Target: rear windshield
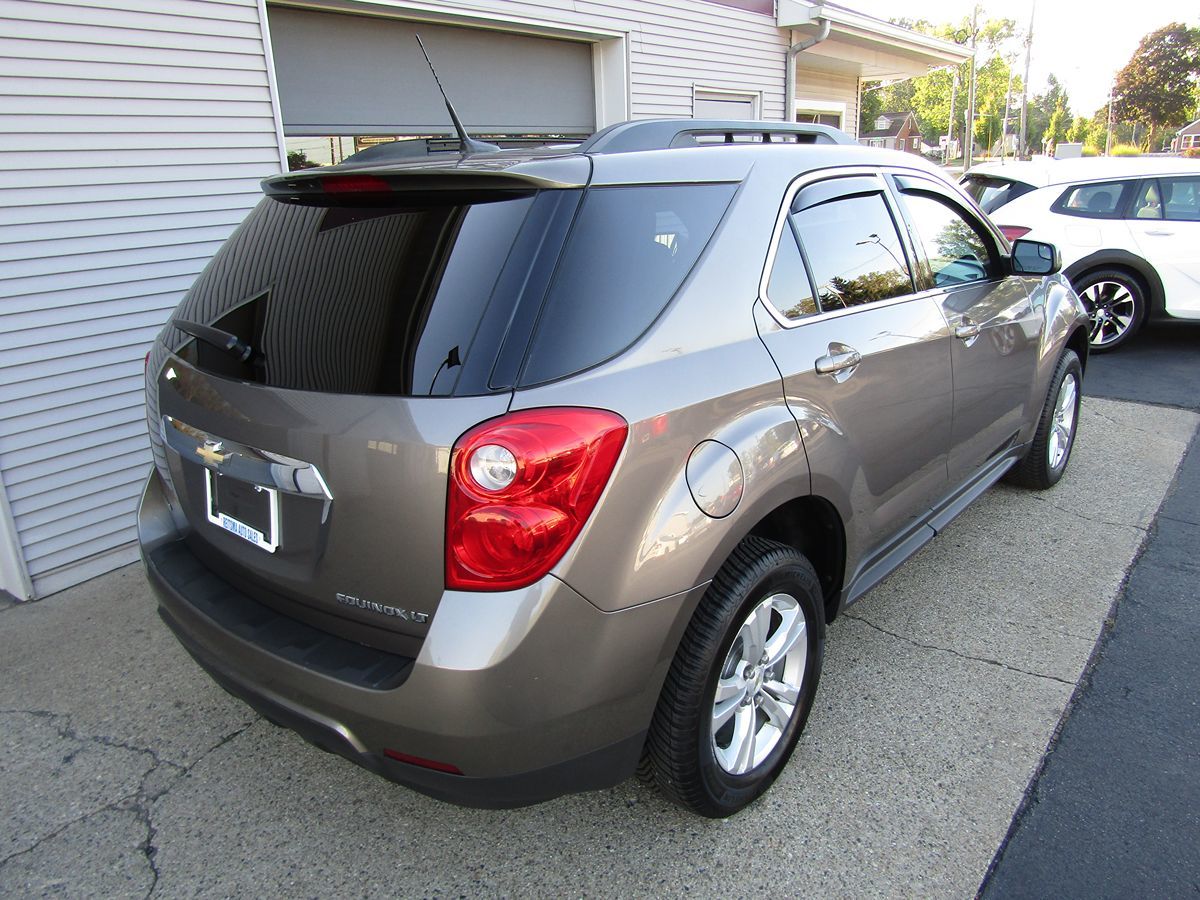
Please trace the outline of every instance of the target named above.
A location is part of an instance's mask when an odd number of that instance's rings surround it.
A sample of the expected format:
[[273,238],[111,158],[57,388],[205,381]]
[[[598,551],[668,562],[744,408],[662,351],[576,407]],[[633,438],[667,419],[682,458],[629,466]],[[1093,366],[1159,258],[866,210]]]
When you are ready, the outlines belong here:
[[976,201],[984,211],[990,213],[1020,196],[1035,190],[1034,186],[1023,182],[977,174],[967,174],[960,184]]
[[[169,348],[206,372],[274,387],[332,393],[432,396],[479,394],[550,381],[596,365],[631,345],[665,308],[710,239],[736,187],[730,184],[615,187],[514,193],[462,194],[440,205],[429,191],[415,196],[407,206],[314,206],[264,199],[218,253],[183,300],[162,338]],[[248,360],[219,346],[222,332],[251,350]],[[197,336],[197,325],[219,328],[218,339]]]
[[735,191],[734,183],[690,185],[663,185],[590,188],[570,236],[539,321],[519,382],[524,386],[557,379],[603,362],[630,346],[667,306],[712,236]]
[[[499,344],[523,289],[528,286],[529,252],[519,253],[521,246],[536,247],[556,207],[566,199],[578,203],[579,191],[563,191],[544,199],[535,194],[455,195],[453,202],[418,206],[374,207],[302,206],[264,198],[199,278],[175,314],[176,318],[217,327],[239,338],[254,351],[247,363],[205,341],[168,328],[166,342],[204,370],[276,387],[336,393],[434,396],[486,392]],[[522,277],[501,278],[508,266]]]

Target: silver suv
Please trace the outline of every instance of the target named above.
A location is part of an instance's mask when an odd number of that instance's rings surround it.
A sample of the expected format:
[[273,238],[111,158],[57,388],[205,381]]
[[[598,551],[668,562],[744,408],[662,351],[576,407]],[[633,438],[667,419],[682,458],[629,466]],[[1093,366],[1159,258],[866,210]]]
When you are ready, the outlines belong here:
[[264,181],[265,197],[196,281],[149,355],[147,405],[155,459],[138,515],[143,557],[165,621],[211,677],[275,722],[382,775],[436,797],[476,806],[514,806],[615,784],[637,771],[672,800],[707,817],[733,814],[766,790],[789,759],[811,708],[821,669],[826,624],[930,539],[1001,476],[1044,489],[1060,479],[1071,452],[1088,343],[1086,315],[1047,244],[1006,241],[968,197],[913,155],[863,148],[823,126],[671,120],[622,123],[576,147],[466,154],[386,152]]

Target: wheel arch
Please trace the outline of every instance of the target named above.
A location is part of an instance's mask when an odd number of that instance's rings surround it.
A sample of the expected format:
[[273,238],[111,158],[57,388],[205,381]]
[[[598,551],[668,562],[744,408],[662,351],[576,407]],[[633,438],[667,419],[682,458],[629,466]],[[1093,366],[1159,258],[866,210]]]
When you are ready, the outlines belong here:
[[1165,311],[1165,290],[1161,279],[1154,267],[1144,258],[1125,250],[1113,249],[1106,249],[1095,252],[1076,261],[1067,267],[1063,273],[1073,286],[1077,278],[1091,271],[1104,268],[1124,270],[1137,277],[1146,288],[1149,302],[1149,312],[1156,315]]
[[834,504],[825,498],[814,495],[807,495],[788,500],[761,517],[744,535],[760,537],[793,547],[810,561],[817,573],[821,585],[825,603],[826,621],[832,621],[838,612],[845,574],[846,552],[846,539],[843,521]]
[[1079,358],[1082,372],[1086,373],[1088,358],[1090,347],[1089,337],[1086,326],[1078,326],[1069,335],[1065,344],[1066,348],[1073,350]]

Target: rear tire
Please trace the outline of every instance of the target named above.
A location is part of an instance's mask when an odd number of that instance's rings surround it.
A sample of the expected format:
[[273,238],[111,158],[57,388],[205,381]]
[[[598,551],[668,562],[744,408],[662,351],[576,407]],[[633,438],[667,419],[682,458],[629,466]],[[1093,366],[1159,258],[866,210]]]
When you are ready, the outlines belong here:
[[718,818],[737,813],[769,788],[789,759],[807,719],[819,681],[824,645],[824,600],[817,575],[806,558],[791,547],[756,537],[745,538],[718,572],[687,627],[667,677],[652,723],[639,775],[676,804],[707,817]]
[[1009,481],[1018,485],[1041,490],[1050,488],[1060,480],[1067,467],[1077,431],[1079,407],[1081,398],[1082,368],[1078,357],[1073,350],[1067,349],[1060,358],[1051,381],[1032,444],[1026,455],[1007,475]]
[[1147,292],[1140,279],[1122,269],[1096,269],[1082,274],[1075,279],[1073,286],[1090,315],[1089,340],[1091,353],[1102,353],[1114,350],[1123,345],[1139,331],[1145,320],[1147,312]]

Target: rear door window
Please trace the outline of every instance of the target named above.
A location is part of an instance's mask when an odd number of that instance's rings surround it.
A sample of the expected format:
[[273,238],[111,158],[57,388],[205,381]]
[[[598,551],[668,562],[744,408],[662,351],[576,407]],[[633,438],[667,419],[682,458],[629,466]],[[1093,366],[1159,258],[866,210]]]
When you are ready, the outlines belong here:
[[820,310],[825,311],[855,307],[912,293],[913,283],[902,243],[882,192],[871,192],[824,201],[795,212],[791,218],[811,268]]
[[1063,214],[1088,218],[1118,218],[1133,190],[1133,182],[1105,182],[1073,186],[1066,189],[1053,206],[1053,210]]
[[767,299],[786,319],[794,320],[818,313],[815,295],[801,252],[790,215],[780,237],[767,288]]
[[736,184],[713,184],[601,187],[588,190],[569,236],[535,332],[519,383],[523,386],[546,382],[589,368],[615,356],[639,338],[669,303],[712,236],[732,198]]

